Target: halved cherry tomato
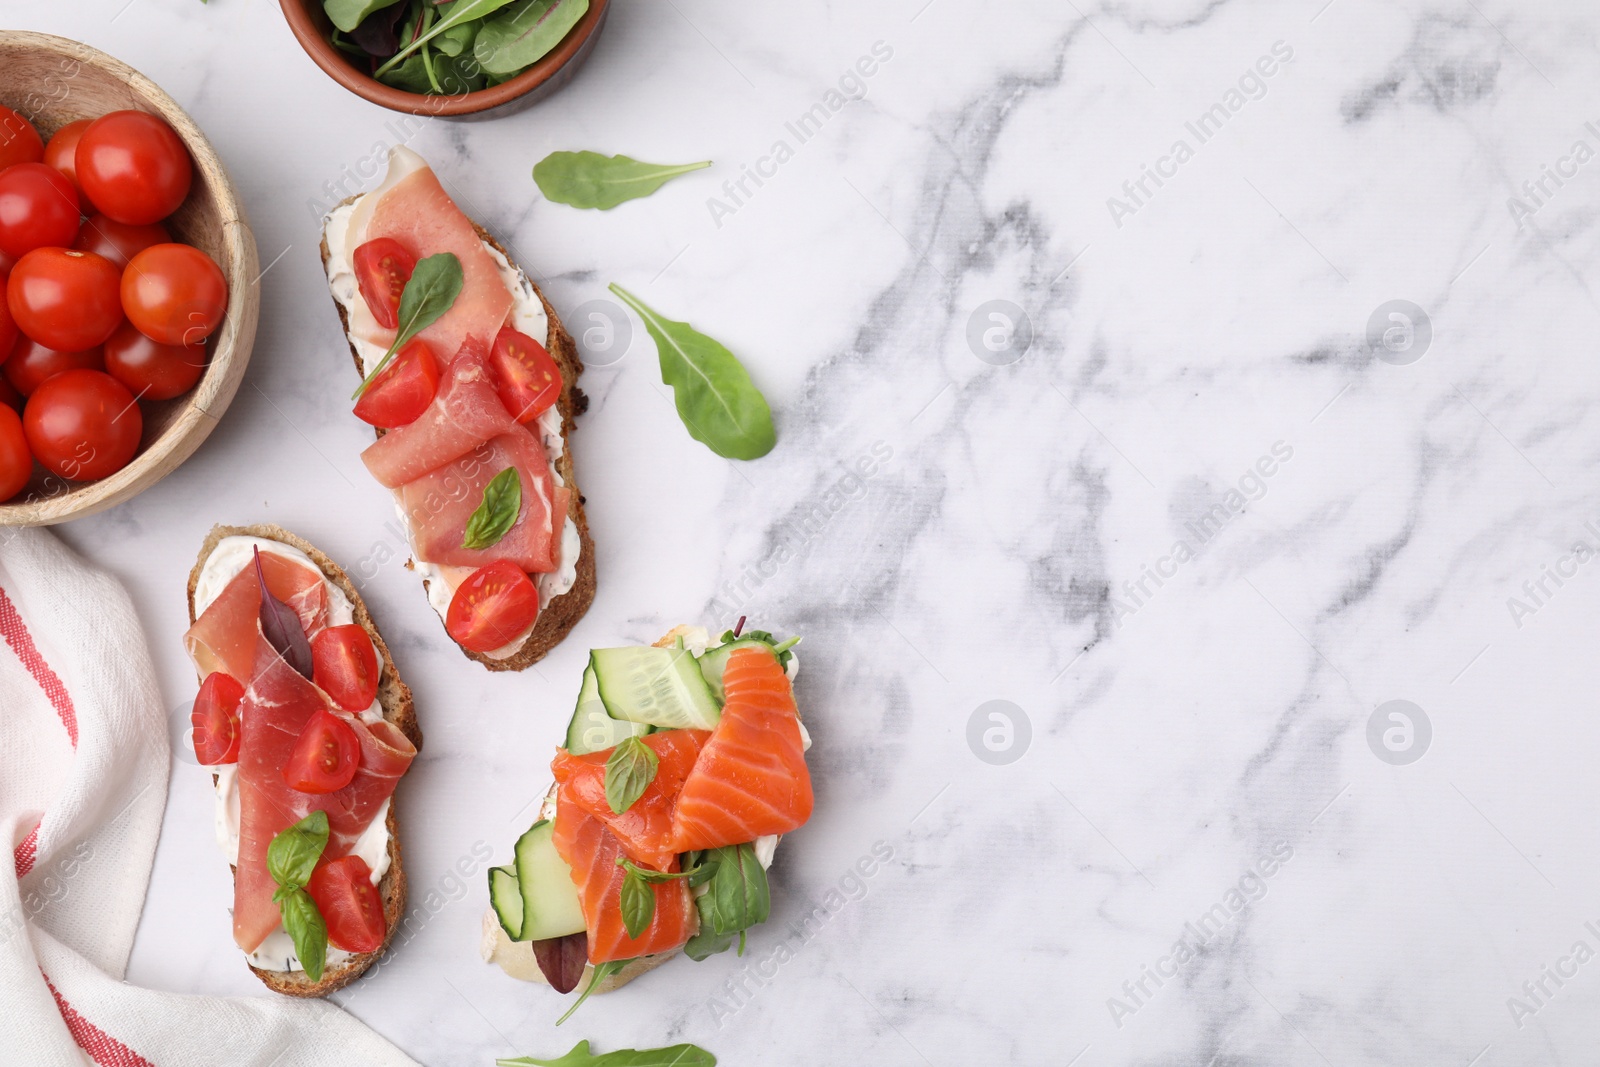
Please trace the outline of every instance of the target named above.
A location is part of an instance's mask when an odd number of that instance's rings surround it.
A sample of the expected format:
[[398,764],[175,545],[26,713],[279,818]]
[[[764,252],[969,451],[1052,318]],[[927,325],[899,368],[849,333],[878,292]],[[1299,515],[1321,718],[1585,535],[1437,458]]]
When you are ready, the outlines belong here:
[[387,922],[382,902],[372,881],[372,870],[360,856],[349,855],[321,863],[314,870],[306,888],[326,924],[328,942],[335,947],[353,953],[373,952],[382,947],[387,928]]
[[20,416],[10,406],[0,405],[0,502],[8,500],[22,490],[30,479],[33,468],[33,458],[27,443]]
[[339,707],[352,712],[364,711],[371,706],[377,695],[379,680],[379,665],[373,643],[361,626],[352,624],[327,627],[312,640],[314,671],[313,680]]
[[2,298],[8,286],[9,272],[0,270],[0,365],[6,361],[15,345],[20,332],[10,312],[8,301]]
[[[81,119],[60,127],[44,147],[41,161],[61,174],[77,187],[75,154],[82,132],[92,124],[92,119]],[[93,210],[87,198],[79,188],[78,199],[80,211],[84,214],[88,214]]]
[[118,221],[136,225],[155,223],[172,214],[186,198],[192,181],[192,166],[187,149],[172,128],[158,117],[138,110],[113,111],[93,121],[80,137],[75,156],[77,182],[96,209]]
[[142,416],[135,398],[122,384],[100,370],[66,370],[47,379],[29,396],[23,415],[24,431],[33,454],[46,469],[68,480],[87,481],[105,477],[123,468],[137,451],[142,430]]
[[203,374],[207,361],[206,342],[189,345],[165,345],[148,338],[130,323],[125,321],[104,344],[105,369],[139,398],[145,400],[165,400],[181,395],[193,387]]
[[239,708],[244,695],[244,685],[223,671],[214,671],[205,678],[196,697],[191,715],[194,748],[198,762],[204,765],[230,764],[237,762],[241,735]]
[[109,260],[94,253],[55,247],[35,249],[22,257],[11,272],[6,292],[10,313],[20,330],[31,339],[57,351],[79,351],[102,345],[123,321],[120,293],[122,272]]
[[399,351],[391,362],[362,394],[353,410],[357,417],[374,426],[392,428],[407,425],[416,420],[432,403],[440,382],[440,368],[430,346],[420,339],[410,342]]
[[542,344],[527,335],[508,327],[503,327],[497,335],[487,366],[499,396],[508,411],[519,422],[527,423],[555,404],[562,390],[562,380],[559,368]]
[[42,382],[55,374],[74,369],[104,370],[103,349],[93,348],[76,352],[64,352],[47,348],[22,335],[18,340],[3,367],[4,375],[11,386],[24,397],[30,396]]
[[456,590],[447,611],[446,628],[452,639],[469,651],[488,652],[503,647],[518,637],[535,621],[538,611],[538,592],[528,575],[509,560],[499,560],[475,570]]
[[76,188],[57,171],[41,162],[18,163],[0,172],[0,249],[12,257],[20,257],[37,247],[70,247],[78,233],[80,218]]
[[79,250],[94,252],[105,257],[124,270],[132,258],[144,249],[160,244],[172,243],[172,238],[166,228],[160,223],[138,226],[120,223],[98,212],[89,216],[83,223],[73,247]]
[[349,724],[325,710],[315,712],[299,736],[282,772],[283,779],[291,788],[305,793],[322,794],[334,792],[347,786],[355,775],[359,763],[360,745],[354,730]]
[[354,252],[352,260],[360,291],[379,326],[388,329],[397,329],[399,304],[405,286],[415,269],[418,259],[396,240],[389,238],[377,238],[361,245]]
[[226,282],[221,270],[209,256],[193,246],[171,243],[149,247],[135,255],[123,273],[121,283],[121,304],[128,318],[145,335],[164,344],[191,344],[204,340],[224,318],[228,296]]
[[9,107],[0,106],[0,171],[17,163],[41,161],[44,153],[43,140],[37,131],[25,117]]

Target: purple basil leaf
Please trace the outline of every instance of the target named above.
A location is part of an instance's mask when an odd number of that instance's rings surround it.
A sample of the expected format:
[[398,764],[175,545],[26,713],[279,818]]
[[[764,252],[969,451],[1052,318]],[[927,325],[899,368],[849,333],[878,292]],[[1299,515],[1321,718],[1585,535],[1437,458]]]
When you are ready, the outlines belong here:
[[530,943],[542,972],[553,989],[562,994],[572,991],[581,981],[587,961],[586,934],[582,932],[561,937],[534,941]]
[[371,56],[385,58],[393,55],[400,47],[400,27],[410,6],[398,0],[393,5],[374,12],[361,22],[349,35],[352,40]]
[[263,635],[278,654],[295,670],[308,680],[313,677],[314,663],[310,644],[297,614],[286,604],[275,597],[268,588],[261,565],[259,548],[255,548],[254,555],[256,571],[261,593],[260,620]]

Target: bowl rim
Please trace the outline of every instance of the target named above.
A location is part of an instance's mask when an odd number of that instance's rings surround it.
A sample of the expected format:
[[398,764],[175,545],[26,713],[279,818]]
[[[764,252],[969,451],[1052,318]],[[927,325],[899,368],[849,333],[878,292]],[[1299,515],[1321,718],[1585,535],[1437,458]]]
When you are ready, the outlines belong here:
[[320,5],[319,0],[280,0],[280,6],[296,39],[312,61],[342,87],[366,100],[392,110],[423,116],[458,116],[471,115],[497,108],[539,87],[575,58],[603,23],[610,0],[589,0],[589,8],[556,47],[522,73],[502,84],[466,93],[443,95],[414,93],[388,86],[356,70],[323,34],[310,10],[311,5]]
[[172,422],[122,469],[102,479],[78,484],[52,496],[0,503],[0,526],[50,525],[92,514],[128,500],[165,477],[191,456],[216,425],[236,394],[250,357],[259,316],[259,263],[255,242],[236,189],[214,148],[188,113],[154,81],[126,63],[79,41],[32,31],[0,30],[0,54],[28,50],[94,67],[126,85],[131,95],[174,127],[212,191],[217,207],[226,262],[220,263],[229,284],[229,304],[222,323],[215,332],[209,365]]

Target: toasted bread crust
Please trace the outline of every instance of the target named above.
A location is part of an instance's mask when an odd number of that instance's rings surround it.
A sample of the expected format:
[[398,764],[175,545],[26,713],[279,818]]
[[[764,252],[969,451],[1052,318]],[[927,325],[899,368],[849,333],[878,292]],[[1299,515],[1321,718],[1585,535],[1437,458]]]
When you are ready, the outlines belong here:
[[[541,613],[532,631],[514,655],[499,659],[458,646],[464,655],[495,671],[520,671],[541,659],[567,636],[591,606],[596,588],[594,548],[586,518],[581,491],[576,480],[569,441],[577,417],[587,406],[587,399],[575,385],[584,370],[577,346],[539,286],[523,272],[543,307],[550,326],[547,348],[561,370],[564,385],[556,405],[562,416],[563,452],[554,465],[569,491],[568,514],[578,530],[581,548],[573,588],[555,597]],[[474,227],[481,239],[505,257],[508,263],[520,270],[507,249],[476,221]],[[343,330],[349,343],[349,320],[347,310],[337,299],[333,299]],[[352,341],[348,346],[358,375],[365,373],[360,355]],[[325,232],[319,249],[326,276],[330,255]],[[362,194],[344,199],[340,205],[352,203]],[[424,594],[428,591],[429,580],[423,579]]]
[[[304,552],[352,603],[354,620],[370,636],[383,666],[378,698],[386,720],[395,726],[420,750],[423,744],[411,691],[401,679],[388,648],[359,593],[342,568],[309,542],[276,525],[259,524],[248,526],[214,526],[204,542],[189,578],[187,596],[191,625],[196,619],[194,595],[205,564],[221,539],[239,534],[278,541]],[[367,970],[388,948],[403,916],[406,898],[406,882],[397,830],[396,805],[392,797],[386,820],[390,866],[377,888],[383,903],[387,929],[383,945],[373,952],[357,954],[338,964],[326,968],[320,981],[312,982],[304,971],[278,972],[247,965],[266,986],[276,992],[295,997],[322,997],[347,985]]]

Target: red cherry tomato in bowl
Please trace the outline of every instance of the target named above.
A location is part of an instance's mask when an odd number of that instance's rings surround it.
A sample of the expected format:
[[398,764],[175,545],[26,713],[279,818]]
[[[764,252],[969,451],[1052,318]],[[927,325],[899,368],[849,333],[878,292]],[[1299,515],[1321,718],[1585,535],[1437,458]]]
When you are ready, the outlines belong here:
[[360,292],[378,324],[385,329],[396,329],[398,325],[398,310],[402,293],[416,266],[417,258],[395,239],[380,237],[364,243],[355,250],[351,260]]
[[94,370],[66,370],[43,381],[28,398],[23,417],[25,434],[33,454],[46,469],[68,480],[83,481],[101,479],[123,468],[136,454],[142,430],[142,415],[133,395],[110,375]]
[[9,272],[0,270],[0,365],[6,361],[15,345],[20,332],[10,312],[8,303],[3,297],[8,286]]
[[[63,126],[53,135],[44,147],[41,161],[57,171],[77,188],[75,155],[78,143],[84,130],[94,121],[83,118]],[[78,199],[80,211],[86,215],[93,209],[79,188]]]
[[104,370],[103,349],[93,348],[76,352],[64,352],[47,348],[23,336],[17,342],[2,369],[9,384],[24,397],[30,396],[43,381],[56,374],[73,369]]
[[313,714],[297,740],[282,771],[283,780],[293,789],[304,793],[322,794],[334,792],[347,786],[355,775],[359,763],[360,747],[355,731],[348,723],[324,709]]
[[170,243],[149,247],[134,256],[121,276],[121,305],[129,320],[145,335],[164,344],[194,344],[207,338],[221,322],[226,311],[228,295],[224,274],[207,254],[189,245]]
[[24,407],[25,399],[8,380],[0,375],[0,404],[8,407],[20,415]]
[[504,406],[518,422],[527,423],[554,405],[559,397],[563,384],[559,368],[542,344],[527,335],[508,327],[503,327],[497,335],[487,365],[490,377]]
[[446,614],[446,629],[453,640],[470,651],[489,652],[503,647],[521,635],[535,621],[538,611],[537,589],[527,574],[509,560],[499,560],[475,570],[455,591]]
[[106,258],[123,270],[135,255],[147,248],[160,244],[172,243],[172,239],[166,228],[159,223],[137,226],[117,222],[102,214],[94,213],[84,221],[73,247],[79,250],[93,252]]
[[25,117],[9,107],[0,106],[0,171],[17,163],[41,161],[44,154],[43,140],[37,131]]
[[306,887],[324,920],[329,944],[344,951],[355,953],[373,952],[381,948],[387,931],[387,922],[382,902],[372,880],[372,872],[365,860],[354,854],[326,861],[315,868]]
[[54,247],[36,249],[22,256],[11,273],[6,291],[10,313],[20,330],[31,339],[57,351],[79,351],[101,345],[116,329],[123,319],[120,294],[122,272],[110,261],[94,253]]
[[80,220],[76,187],[57,171],[39,161],[17,164],[0,172],[0,250],[17,259],[39,247],[70,247],[77,236]]
[[352,623],[325,628],[311,641],[314,667],[313,681],[342,709],[353,712],[364,711],[371,706],[377,695],[379,683],[379,665],[373,643],[361,626]]
[[391,362],[365,390],[352,410],[358,418],[372,425],[385,428],[395,428],[413,423],[431,404],[439,386],[440,368],[430,346],[422,340],[413,340],[400,350]]
[[174,213],[188,194],[192,179],[192,167],[188,151],[174,130],[160,118],[138,110],[113,111],[93,121],[82,133],[75,153],[76,177],[85,195],[99,211],[118,221],[135,225],[155,223]]
[[32,454],[28,446],[20,417],[11,406],[0,405],[0,502],[11,499],[24,488],[30,479],[34,465]]
[[105,370],[141,399],[156,401],[174,398],[190,390],[203,375],[207,361],[206,344],[202,342],[191,345],[164,345],[149,338],[125,320],[104,344]]
[[192,708],[193,744],[198,762],[204,766],[237,763],[241,734],[239,708],[244,695],[244,686],[231,676],[220,671],[213,671],[202,683]]

